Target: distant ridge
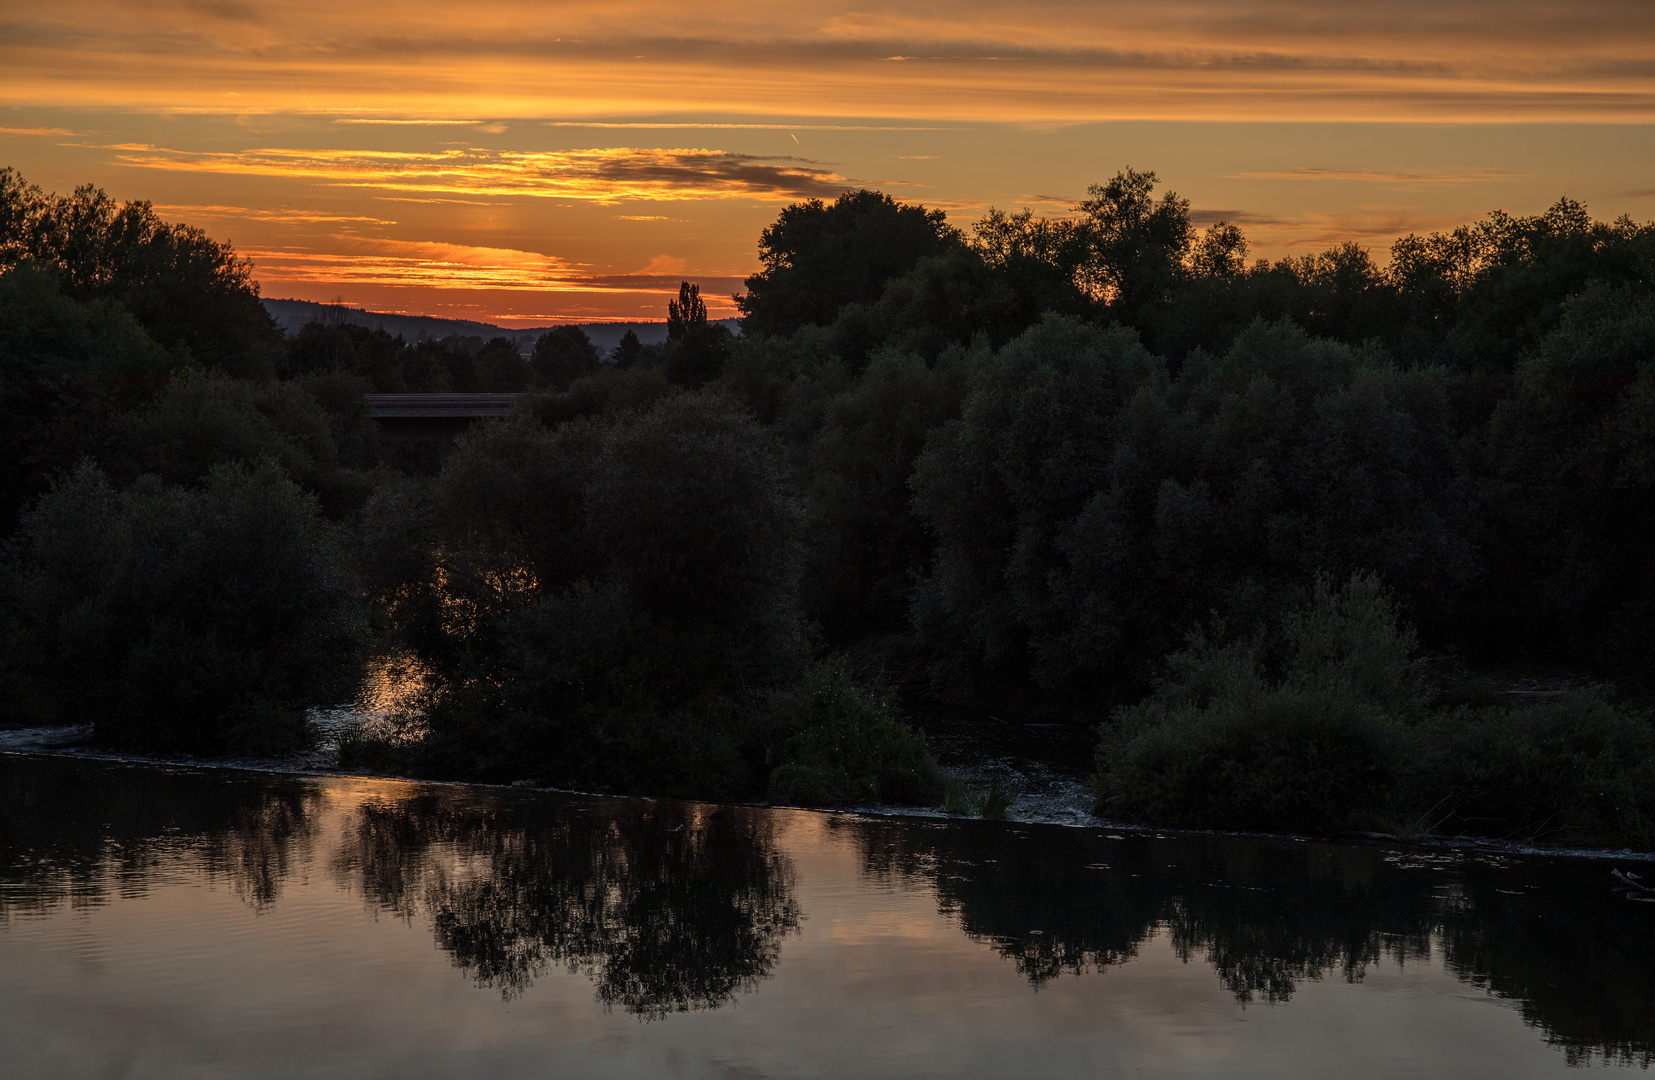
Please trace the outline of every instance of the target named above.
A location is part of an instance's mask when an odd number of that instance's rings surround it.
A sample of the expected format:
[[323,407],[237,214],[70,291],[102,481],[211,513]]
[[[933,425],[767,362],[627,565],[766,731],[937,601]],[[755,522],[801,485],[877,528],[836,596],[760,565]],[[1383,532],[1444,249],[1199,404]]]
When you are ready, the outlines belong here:
[[[375,312],[312,301],[267,298],[262,301],[268,312],[286,334],[295,334],[308,322],[334,320],[371,329],[381,329],[408,342],[452,337],[509,338],[524,351],[553,326],[508,328],[477,321]],[[645,345],[666,340],[666,322],[605,321],[578,324],[601,352],[609,352],[630,328]],[[716,320],[739,334],[739,319]]]

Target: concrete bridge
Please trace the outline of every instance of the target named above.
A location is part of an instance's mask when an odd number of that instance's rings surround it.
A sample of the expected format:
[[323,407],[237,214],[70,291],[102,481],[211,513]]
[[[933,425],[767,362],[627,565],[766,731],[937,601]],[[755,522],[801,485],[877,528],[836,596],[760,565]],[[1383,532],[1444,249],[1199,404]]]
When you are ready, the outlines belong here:
[[433,442],[451,439],[479,419],[504,417],[511,412],[518,395],[509,393],[443,394],[418,393],[371,393],[363,396],[369,415],[378,423],[382,439],[388,442]]

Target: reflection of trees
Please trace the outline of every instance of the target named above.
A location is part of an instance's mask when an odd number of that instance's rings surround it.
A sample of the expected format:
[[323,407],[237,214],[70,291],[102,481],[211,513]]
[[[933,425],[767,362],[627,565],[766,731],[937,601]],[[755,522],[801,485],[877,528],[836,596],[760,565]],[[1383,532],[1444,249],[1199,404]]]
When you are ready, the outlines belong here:
[[[1448,906],[1443,919],[1443,946],[1449,968],[1470,983],[1520,1003],[1525,1022],[1544,1031],[1548,1041],[1566,1050],[1570,1064],[1589,1064],[1596,1056],[1650,1066],[1655,1060],[1655,911],[1643,904],[1629,902],[1609,890],[1608,868],[1601,863],[1533,865],[1545,875],[1525,876],[1526,884],[1541,883],[1539,891],[1516,887],[1485,868],[1474,874],[1465,898]],[[1550,894],[1542,911],[1530,896],[1512,893]]]
[[[1181,957],[1203,959],[1238,998],[1284,1001],[1305,981],[1338,975],[1355,981],[1382,958],[1410,962],[1438,952],[1459,979],[1520,1004],[1523,1017],[1578,1064],[1601,1057],[1646,1064],[1655,1060],[1655,911],[1612,892],[1606,864],[1574,860],[1402,854],[1379,848],[1203,836],[1109,840],[1095,831],[832,817],[828,824],[861,847],[869,873],[930,887],[967,935],[990,943],[1034,983],[1125,962],[1155,933],[1165,931]],[[720,1006],[774,971],[782,941],[800,922],[790,863],[775,850],[767,811],[620,800],[587,803],[410,788],[417,794],[352,807],[332,861],[336,875],[380,913],[430,919],[437,942],[470,977],[511,997],[559,965],[593,979],[600,1001],[646,1017]],[[258,909],[275,902],[321,836],[322,788],[306,781],[61,759],[0,758],[0,919],[140,894],[162,879],[205,872]]]
[[528,800],[506,807],[432,793],[401,802],[364,804],[336,859],[336,870],[378,909],[406,917],[422,912],[430,917],[438,943],[479,984],[498,988],[506,998],[520,993],[540,974],[558,964],[592,977],[602,1003],[645,1016],[720,1006],[773,971],[782,940],[800,921],[790,864],[774,849],[766,816],[749,810],[657,803],[591,808]]
[[1379,960],[1420,961],[1439,949],[1449,970],[1468,983],[1520,1002],[1523,1016],[1576,1064],[1600,1057],[1649,1065],[1655,1058],[1655,941],[1649,908],[1613,893],[1606,864],[1573,860],[1401,855],[1379,848],[1201,836],[1107,838],[1091,830],[1025,829],[965,821],[943,826],[836,818],[837,827],[852,831],[870,873],[934,883],[940,904],[970,936],[990,943],[1034,983],[1126,961],[1158,930],[1165,930],[1182,959],[1203,958],[1237,998],[1285,1002],[1302,982],[1336,974],[1357,982]]
[[180,861],[228,883],[238,896],[259,910],[279,897],[284,880],[314,842],[318,794],[312,786],[270,777],[223,773],[207,777],[187,770],[52,758],[0,760],[0,871],[12,886],[0,893],[0,920],[18,912],[43,913],[63,904],[101,904],[113,894],[127,895],[144,891],[160,872]]
[[[333,865],[344,884],[361,891],[375,911],[430,918],[438,944],[467,974],[511,998],[556,964],[590,976],[603,1003],[645,1016],[719,1006],[773,972],[782,941],[800,922],[791,865],[776,849],[763,811],[633,801],[584,806],[536,798],[518,800],[424,790],[408,798],[365,803],[349,812]],[[116,895],[140,895],[166,876],[201,875],[225,881],[255,909],[277,901],[287,877],[306,859],[321,830],[322,788],[300,780],[50,758],[0,760],[0,922],[17,913],[45,913],[65,904],[99,904]]]

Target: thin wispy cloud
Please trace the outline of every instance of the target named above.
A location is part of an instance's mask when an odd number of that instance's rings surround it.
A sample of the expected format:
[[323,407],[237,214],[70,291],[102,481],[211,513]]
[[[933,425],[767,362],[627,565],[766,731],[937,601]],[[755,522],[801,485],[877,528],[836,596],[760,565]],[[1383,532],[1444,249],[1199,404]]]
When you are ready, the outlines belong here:
[[488,122],[480,119],[452,119],[430,118],[424,119],[361,117],[338,117],[331,120],[333,124],[346,125],[377,126],[459,126],[478,127]]
[[1196,209],[1191,211],[1189,216],[1193,225],[1205,227],[1225,222],[1239,226],[1268,227],[1294,224],[1291,220],[1277,216],[1238,210],[1218,210]]
[[167,218],[182,220],[242,220],[295,225],[328,224],[358,224],[382,226],[396,225],[395,220],[363,215],[293,208],[272,208],[193,204],[167,204],[154,205],[156,212]]
[[871,132],[922,132],[956,130],[948,127],[904,125],[812,124],[745,123],[677,121],[639,122],[579,121],[543,121],[543,126],[559,128],[674,130],[747,130],[792,131]]
[[1521,178],[1519,174],[1497,170],[1478,169],[1462,170],[1373,170],[1298,167],[1274,171],[1228,173],[1227,178],[1278,181],[1351,181],[1397,185],[1480,184]]
[[1284,229],[1277,242],[1287,249],[1313,252],[1351,241],[1374,250],[1375,255],[1383,264],[1392,243],[1398,238],[1411,233],[1424,233],[1448,229],[1464,222],[1457,215],[1425,214],[1413,211],[1383,210],[1365,212],[1359,211],[1347,213],[1306,213],[1296,228]]
[[737,197],[784,200],[835,195],[851,184],[849,180],[806,159],[784,156],[763,156],[704,149],[603,148],[536,152],[458,148],[440,151],[402,151],[263,149],[234,152],[193,152],[155,146],[125,144],[117,149],[117,159],[124,165],[158,170],[285,177],[309,180],[332,186],[472,196],[555,198],[610,203],[631,200],[692,200]]

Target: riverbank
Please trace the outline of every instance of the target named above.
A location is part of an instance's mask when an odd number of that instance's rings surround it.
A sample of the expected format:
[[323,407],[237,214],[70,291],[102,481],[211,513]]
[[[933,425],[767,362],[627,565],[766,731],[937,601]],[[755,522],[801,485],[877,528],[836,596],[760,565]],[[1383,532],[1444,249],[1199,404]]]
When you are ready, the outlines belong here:
[[[1245,837],[1310,842],[1394,845],[1422,851],[1450,851],[1655,862],[1655,852],[1542,844],[1474,837],[1403,837],[1382,833],[1356,833],[1321,836],[1220,829],[1180,830],[1113,822],[1093,815],[1091,789],[1084,781],[1034,756],[1001,752],[968,758],[964,732],[956,730],[932,739],[940,743],[938,755],[944,766],[966,783],[976,786],[1000,785],[1012,795],[1003,820],[1012,824],[1034,824],[1098,830],[1120,835]],[[325,731],[314,748],[280,758],[240,757],[199,758],[112,750],[91,744],[92,725],[0,730],[0,754],[35,755],[133,764],[320,777],[359,778],[457,788],[534,790],[603,798],[633,797],[538,786],[525,782],[498,784],[436,780],[371,771],[338,769],[336,746]],[[969,820],[967,815],[945,813],[939,809],[868,804],[837,807],[786,807],[830,814],[947,820]]]

